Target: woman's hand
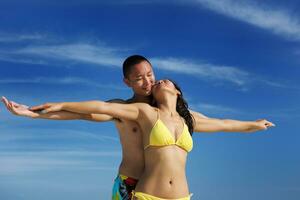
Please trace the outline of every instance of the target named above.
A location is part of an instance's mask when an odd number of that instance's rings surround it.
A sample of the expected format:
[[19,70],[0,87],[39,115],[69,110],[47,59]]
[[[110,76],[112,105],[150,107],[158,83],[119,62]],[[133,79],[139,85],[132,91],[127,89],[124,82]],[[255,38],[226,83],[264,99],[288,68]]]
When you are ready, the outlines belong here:
[[33,118],[38,116],[39,114],[33,111],[29,110],[29,107],[25,105],[16,103],[17,102],[9,101],[7,98],[3,97],[2,96],[2,101],[5,105],[8,111],[10,111],[12,114],[20,116],[31,117]]
[[63,109],[63,103],[47,103],[40,105],[31,107],[30,109],[29,107],[29,110],[34,111],[39,111],[43,114],[45,114],[51,112],[55,112],[62,111]]
[[258,119],[260,120],[256,120],[254,124],[253,130],[250,131],[253,131],[266,130],[270,127],[274,127],[276,125],[274,124],[273,123],[268,121],[264,119]]

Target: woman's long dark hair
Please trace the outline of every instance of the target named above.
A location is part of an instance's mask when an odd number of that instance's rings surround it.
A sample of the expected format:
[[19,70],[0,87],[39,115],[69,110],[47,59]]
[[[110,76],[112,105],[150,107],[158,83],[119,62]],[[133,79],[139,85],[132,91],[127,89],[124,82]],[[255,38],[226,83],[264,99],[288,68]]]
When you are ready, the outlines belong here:
[[179,114],[180,116],[184,118],[186,124],[187,124],[191,136],[194,130],[194,119],[190,112],[188,108],[188,105],[186,101],[183,97],[183,94],[179,86],[173,81],[169,79],[167,80],[171,81],[174,85],[175,87],[180,93],[177,97],[176,110]]

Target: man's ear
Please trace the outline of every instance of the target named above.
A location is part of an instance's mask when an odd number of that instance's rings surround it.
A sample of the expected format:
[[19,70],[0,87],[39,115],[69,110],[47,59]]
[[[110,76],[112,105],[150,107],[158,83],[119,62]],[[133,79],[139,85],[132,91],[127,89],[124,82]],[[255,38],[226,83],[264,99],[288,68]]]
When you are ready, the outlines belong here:
[[124,76],[123,81],[128,87],[131,87],[131,85],[130,81],[126,78]]

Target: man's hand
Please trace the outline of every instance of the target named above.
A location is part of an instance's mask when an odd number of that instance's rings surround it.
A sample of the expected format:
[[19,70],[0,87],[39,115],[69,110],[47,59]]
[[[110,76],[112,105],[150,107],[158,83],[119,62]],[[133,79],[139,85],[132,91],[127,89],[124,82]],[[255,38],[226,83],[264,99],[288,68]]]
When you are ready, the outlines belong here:
[[29,110],[29,108],[28,106],[16,103],[17,102],[9,101],[7,98],[3,97],[2,96],[2,101],[5,105],[8,111],[15,115],[29,117],[35,117],[39,115],[33,111]]

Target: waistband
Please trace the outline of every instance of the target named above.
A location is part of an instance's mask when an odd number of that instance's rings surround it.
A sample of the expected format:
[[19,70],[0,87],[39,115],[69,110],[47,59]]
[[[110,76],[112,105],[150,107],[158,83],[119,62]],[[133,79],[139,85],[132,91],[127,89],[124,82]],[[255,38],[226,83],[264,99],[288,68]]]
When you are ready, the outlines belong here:
[[136,185],[138,181],[138,179],[132,178],[122,174],[119,174],[118,177],[128,185]]
[[186,197],[179,198],[173,199],[165,199],[154,196],[146,193],[140,192],[138,192],[132,191],[132,197],[137,197],[138,199],[139,200],[190,200],[192,195],[193,195],[192,193]]

